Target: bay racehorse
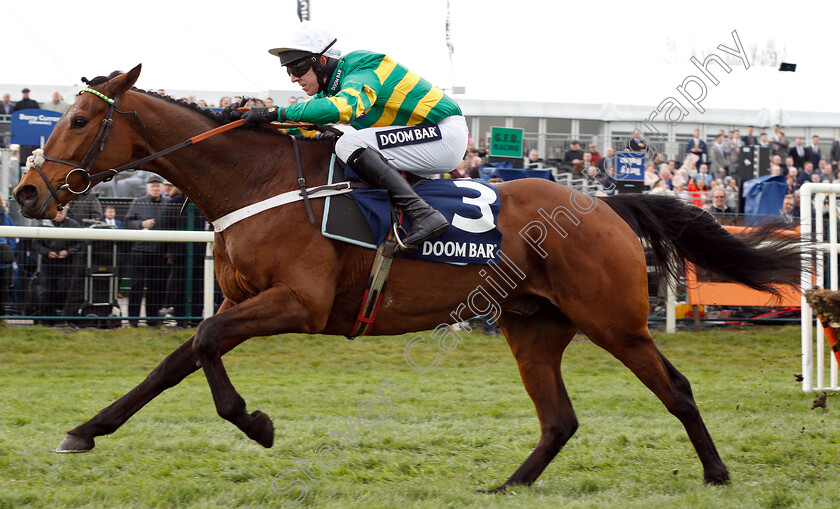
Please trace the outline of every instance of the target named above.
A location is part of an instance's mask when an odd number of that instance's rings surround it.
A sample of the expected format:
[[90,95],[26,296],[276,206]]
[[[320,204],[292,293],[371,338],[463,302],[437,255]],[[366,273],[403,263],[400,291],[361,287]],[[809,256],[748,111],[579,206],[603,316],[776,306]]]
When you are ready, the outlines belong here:
[[[650,244],[659,271],[677,273],[685,259],[716,274],[760,290],[777,291],[777,283],[794,287],[799,280],[800,246],[795,240],[774,235],[776,226],[771,224],[739,238],[728,233],[707,212],[669,196],[621,195],[597,199],[543,179],[523,179],[497,184],[501,205],[497,225],[503,234],[501,248],[516,276],[505,282],[497,276],[496,309],[478,306],[474,290],[490,287],[485,265],[458,265],[397,259],[393,265],[382,308],[370,334],[389,335],[425,330],[471,317],[477,307],[494,312],[518,365],[524,386],[534,403],[542,431],[535,449],[498,490],[512,484],[533,484],[579,426],[561,375],[561,355],[578,330],[625,364],[683,424],[703,466],[705,483],[725,483],[729,476],[695,404],[689,382],[657,349],[647,325],[649,310],[646,259],[641,238]],[[302,140],[295,146],[290,135],[263,127],[233,129],[197,145],[166,151],[180,142],[224,125],[219,117],[198,107],[133,88],[141,70],[139,65],[131,71],[95,78],[59,121],[44,148],[45,161],[28,169],[13,194],[27,218],[50,218],[90,183],[112,174],[111,169],[135,167],[158,173],[183,191],[211,221],[243,207],[285,192],[299,190],[298,166],[309,186],[325,184],[334,141],[327,139]],[[226,373],[221,356],[251,337],[290,333],[350,335],[356,319],[375,251],[325,238],[310,220],[303,202],[278,207],[239,221],[215,235],[215,269],[225,299],[217,313],[202,322],[193,336],[163,360],[144,381],[88,421],[69,431],[58,452],[81,452],[93,449],[95,437],[113,433],[145,404],[201,367],[206,375],[218,413],[264,447],[273,445],[274,430],[271,418],[258,410],[249,413]],[[311,200],[315,218],[323,217],[323,200]]]

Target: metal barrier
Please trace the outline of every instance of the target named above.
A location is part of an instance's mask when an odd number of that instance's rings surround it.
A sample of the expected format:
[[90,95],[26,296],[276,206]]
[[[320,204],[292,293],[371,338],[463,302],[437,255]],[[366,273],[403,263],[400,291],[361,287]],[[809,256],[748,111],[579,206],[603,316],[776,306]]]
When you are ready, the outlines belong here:
[[[214,272],[213,249],[214,234],[210,231],[147,230],[96,228],[67,228],[12,226],[0,226],[0,237],[35,239],[67,239],[89,241],[129,242],[133,241],[148,242],[185,243],[205,243],[203,271],[203,296],[201,317],[206,318],[212,315],[214,311]],[[150,317],[139,317],[122,316],[116,321],[129,320],[142,320]],[[87,255],[88,263],[90,262],[90,251]],[[22,316],[22,319],[33,318]],[[85,281],[85,286],[90,282]],[[158,316],[153,318],[158,321]]]
[[[803,254],[801,283],[803,290],[813,286],[838,291],[838,246],[837,195],[840,191],[840,184],[806,183],[800,189],[800,210],[801,234],[803,240],[810,240],[813,231],[818,253],[815,261],[807,254]],[[822,326],[817,326],[814,336],[814,313],[803,294],[801,302],[802,384],[803,391],[830,390],[840,390],[837,361],[825,347],[826,343]],[[824,217],[826,198],[828,198],[828,242],[825,241],[825,226]],[[827,252],[829,260],[828,286],[826,285],[825,256]],[[829,383],[825,379],[826,358],[830,367]],[[813,272],[815,283],[812,283],[811,272]]]

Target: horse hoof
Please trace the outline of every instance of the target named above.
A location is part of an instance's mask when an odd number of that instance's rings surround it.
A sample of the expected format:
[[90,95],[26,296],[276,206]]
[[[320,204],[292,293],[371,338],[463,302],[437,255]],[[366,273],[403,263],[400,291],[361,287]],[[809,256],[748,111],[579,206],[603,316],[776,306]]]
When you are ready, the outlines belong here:
[[68,434],[56,449],[56,453],[82,453],[87,452],[94,448],[95,444],[93,439],[86,439],[73,435]]
[[247,436],[266,448],[272,448],[274,437],[274,429],[272,420],[263,412],[256,410],[250,414],[251,421],[245,431]]
[[709,474],[705,475],[704,484],[709,485],[715,485],[717,486],[730,484],[729,483],[730,480],[728,471],[724,471],[724,472],[716,474]]

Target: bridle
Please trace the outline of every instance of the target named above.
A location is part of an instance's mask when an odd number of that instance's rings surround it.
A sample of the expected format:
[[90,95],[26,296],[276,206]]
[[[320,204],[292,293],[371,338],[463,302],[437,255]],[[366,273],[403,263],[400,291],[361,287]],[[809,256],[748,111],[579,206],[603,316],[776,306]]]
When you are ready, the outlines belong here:
[[[65,177],[65,183],[55,189],[40,166],[40,162],[33,160],[30,165],[35,168],[45,183],[60,212],[63,208],[57,194],[57,190],[65,190],[76,195],[86,194],[97,182],[110,180],[120,172],[137,168],[146,163],[186,147],[245,124],[243,119],[231,122],[189,138],[177,144],[124,165],[91,175],[90,171],[99,155],[103,152],[113,121],[114,112],[123,114],[130,113],[134,114],[146,133],[146,128],[137,112],[124,112],[117,109],[118,94],[112,99],[104,94],[91,88],[84,88],[78,94],[89,93],[107,102],[110,108],[102,122],[100,128],[89,149],[79,164],[56,158],[40,155],[45,160],[74,167]],[[305,203],[310,222],[314,223],[314,216],[309,201],[309,194],[303,174],[296,136],[291,137],[296,162],[300,195]],[[342,132],[328,126],[319,126],[304,122],[288,122],[271,124],[275,128],[313,129],[341,134]],[[77,172],[84,183],[84,189],[74,189],[71,183],[71,176]]]
[[[43,155],[44,160],[58,163],[74,167],[65,177],[65,183],[58,187],[54,188],[38,163],[33,161],[31,166],[35,168],[44,181],[59,210],[64,209],[57,195],[57,190],[65,190],[76,195],[87,194],[93,186],[102,181],[108,181],[121,172],[138,167],[157,158],[167,155],[175,151],[244,124],[243,120],[232,122],[190,138],[170,147],[127,164],[92,175],[90,171],[99,156],[103,151],[113,123],[114,112],[125,114],[130,113],[134,114],[145,131],[147,130],[137,112],[124,112],[117,109],[118,94],[112,99],[102,93],[91,88],[83,88],[78,94],[89,93],[103,100],[109,104],[110,109],[102,121],[98,132],[87,152],[79,164]],[[78,175],[84,184],[84,188],[80,190],[74,189],[71,183],[71,178],[74,174]]]

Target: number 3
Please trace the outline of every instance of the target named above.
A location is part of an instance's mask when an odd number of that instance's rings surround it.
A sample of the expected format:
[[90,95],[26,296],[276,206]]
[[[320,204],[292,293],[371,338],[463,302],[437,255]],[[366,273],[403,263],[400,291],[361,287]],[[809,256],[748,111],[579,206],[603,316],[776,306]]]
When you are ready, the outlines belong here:
[[490,205],[497,200],[497,195],[492,189],[485,185],[473,181],[465,180],[457,180],[452,183],[459,187],[477,190],[480,194],[477,198],[463,197],[462,199],[465,204],[477,206],[482,214],[478,219],[468,218],[455,214],[452,221],[452,226],[467,232],[477,234],[486,232],[491,230],[495,227],[493,214]]

